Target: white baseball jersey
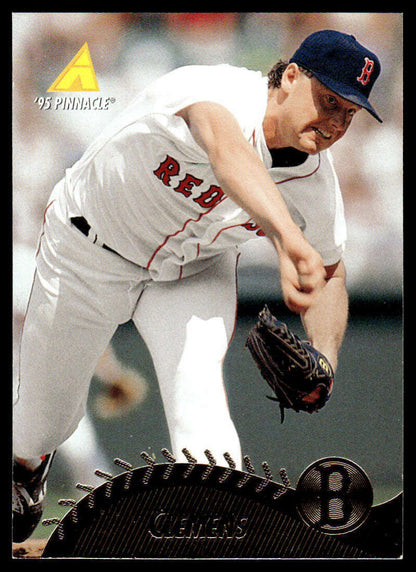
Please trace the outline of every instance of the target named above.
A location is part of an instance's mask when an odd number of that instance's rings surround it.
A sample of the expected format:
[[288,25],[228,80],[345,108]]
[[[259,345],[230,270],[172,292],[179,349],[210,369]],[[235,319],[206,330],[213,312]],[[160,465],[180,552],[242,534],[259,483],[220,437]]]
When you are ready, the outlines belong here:
[[156,81],[141,93],[124,112],[117,117],[89,147],[83,156],[66,174],[62,187],[69,217],[83,215],[101,240],[125,258],[147,269],[154,280],[173,280],[196,273],[221,253],[263,233],[245,211],[228,198],[217,182],[206,154],[193,138],[185,121],[174,113],[196,102],[209,101],[221,104],[233,114],[248,142],[255,148],[283,196],[293,218],[303,231],[306,239],[319,251],[326,265],[337,262],[341,257],[346,236],[342,200],[337,178],[328,151],[309,157],[300,165],[293,167],[273,167],[272,156],[267,148],[262,127],[268,96],[267,78],[260,73],[227,65],[187,66],[169,73]]

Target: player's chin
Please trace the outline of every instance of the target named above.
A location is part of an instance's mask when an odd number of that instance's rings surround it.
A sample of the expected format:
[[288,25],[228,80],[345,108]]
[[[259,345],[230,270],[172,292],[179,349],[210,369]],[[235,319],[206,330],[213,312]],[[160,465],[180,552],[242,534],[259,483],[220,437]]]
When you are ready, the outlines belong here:
[[300,135],[298,143],[298,150],[308,153],[310,155],[314,155],[319,153],[330,147],[334,143],[332,138],[325,138],[317,133],[313,129],[309,129]]
[[298,144],[296,147],[298,150],[306,153],[309,155],[314,155],[322,151],[322,146],[318,144],[318,142],[312,137],[300,137]]

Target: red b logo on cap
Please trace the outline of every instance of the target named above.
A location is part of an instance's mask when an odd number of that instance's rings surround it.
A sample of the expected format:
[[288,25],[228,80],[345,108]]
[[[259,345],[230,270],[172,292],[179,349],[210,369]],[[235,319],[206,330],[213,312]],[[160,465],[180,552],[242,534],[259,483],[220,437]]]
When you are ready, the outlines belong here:
[[357,79],[363,86],[367,85],[369,81],[374,68],[374,61],[369,59],[370,58],[365,57],[365,63],[362,69],[361,74]]

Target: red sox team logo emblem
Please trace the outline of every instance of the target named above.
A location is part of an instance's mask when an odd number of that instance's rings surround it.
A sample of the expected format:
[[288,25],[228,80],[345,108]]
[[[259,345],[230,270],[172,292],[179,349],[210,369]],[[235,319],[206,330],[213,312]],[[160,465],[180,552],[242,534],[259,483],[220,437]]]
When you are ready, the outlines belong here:
[[370,58],[365,57],[365,63],[362,69],[361,74],[357,79],[363,86],[367,85],[369,81],[374,68],[374,61],[369,59]]

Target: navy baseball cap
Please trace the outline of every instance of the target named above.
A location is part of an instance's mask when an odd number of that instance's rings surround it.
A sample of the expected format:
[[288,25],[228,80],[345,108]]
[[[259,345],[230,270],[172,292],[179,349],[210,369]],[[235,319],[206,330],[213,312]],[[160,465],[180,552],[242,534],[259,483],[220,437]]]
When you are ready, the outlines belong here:
[[305,39],[290,60],[313,73],[318,80],[332,91],[344,98],[364,108],[380,122],[382,121],[368,100],[372,88],[380,73],[381,67],[379,60],[376,55],[362,45],[351,35],[332,30],[323,30],[312,34]]

